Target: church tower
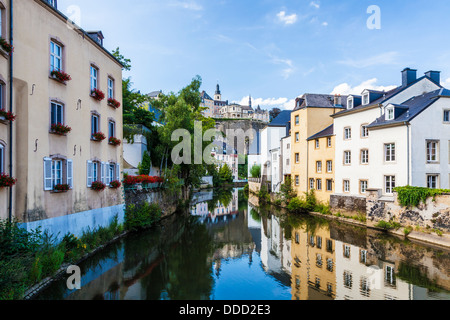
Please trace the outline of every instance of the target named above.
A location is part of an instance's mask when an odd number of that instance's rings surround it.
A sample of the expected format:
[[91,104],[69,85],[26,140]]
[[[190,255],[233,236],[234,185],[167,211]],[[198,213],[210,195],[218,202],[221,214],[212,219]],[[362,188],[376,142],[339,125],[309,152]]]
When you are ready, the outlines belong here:
[[221,101],[222,99],[222,97],[219,84],[217,84],[216,89],[215,95],[214,98],[215,101]]

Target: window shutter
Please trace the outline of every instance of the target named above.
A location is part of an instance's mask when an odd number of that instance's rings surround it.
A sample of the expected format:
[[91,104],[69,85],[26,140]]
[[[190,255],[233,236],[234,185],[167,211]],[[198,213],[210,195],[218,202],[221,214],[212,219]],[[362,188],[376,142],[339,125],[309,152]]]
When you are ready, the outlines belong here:
[[73,189],[73,160],[67,160],[67,184],[69,185],[70,189]]
[[105,171],[106,167],[106,165],[103,161],[101,164],[101,182],[105,184],[106,184],[106,169]]
[[118,164],[116,164],[116,180],[119,181],[120,181],[120,165]]
[[108,187],[111,184],[112,180],[111,181],[110,170],[110,163],[106,162],[108,163],[105,163],[105,183]]
[[93,179],[93,163],[92,161],[88,161],[87,164],[87,187],[90,188],[92,187]]
[[53,189],[52,172],[52,159],[50,158],[44,158],[44,190],[46,191],[50,191]]

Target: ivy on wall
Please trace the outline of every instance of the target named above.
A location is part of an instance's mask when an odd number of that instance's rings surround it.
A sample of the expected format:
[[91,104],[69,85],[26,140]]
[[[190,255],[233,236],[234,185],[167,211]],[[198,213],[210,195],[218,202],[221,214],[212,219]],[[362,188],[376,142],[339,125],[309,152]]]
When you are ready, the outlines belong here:
[[417,207],[421,202],[425,203],[428,198],[434,198],[439,195],[445,194],[446,193],[450,193],[450,190],[446,189],[433,189],[418,187],[407,186],[405,187],[398,187],[394,189],[398,194],[398,200],[400,205],[404,207]]

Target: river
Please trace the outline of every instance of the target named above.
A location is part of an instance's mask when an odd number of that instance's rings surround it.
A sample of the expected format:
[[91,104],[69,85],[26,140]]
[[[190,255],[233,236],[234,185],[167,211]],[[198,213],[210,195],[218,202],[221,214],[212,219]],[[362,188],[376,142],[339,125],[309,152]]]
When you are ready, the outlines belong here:
[[160,225],[140,234],[130,235],[79,265],[82,271],[81,290],[68,290],[65,278],[55,282],[34,299],[39,300],[450,300],[450,251],[424,246],[368,229],[343,224],[323,218],[287,215],[275,209],[264,210],[252,207],[240,189],[219,192],[205,192],[195,195],[189,213],[176,215],[163,221]]

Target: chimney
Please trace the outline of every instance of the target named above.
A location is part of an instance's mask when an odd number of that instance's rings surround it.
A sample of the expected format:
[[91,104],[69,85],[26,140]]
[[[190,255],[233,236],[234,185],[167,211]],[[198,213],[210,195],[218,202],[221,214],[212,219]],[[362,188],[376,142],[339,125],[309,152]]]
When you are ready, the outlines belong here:
[[342,106],[342,99],[341,95],[335,95],[334,100],[334,106]]
[[408,68],[407,68],[402,71],[402,85],[403,87],[407,87],[409,85],[413,82],[417,80],[417,70]]
[[429,78],[436,83],[440,85],[440,71],[429,71],[425,73],[425,76]]

